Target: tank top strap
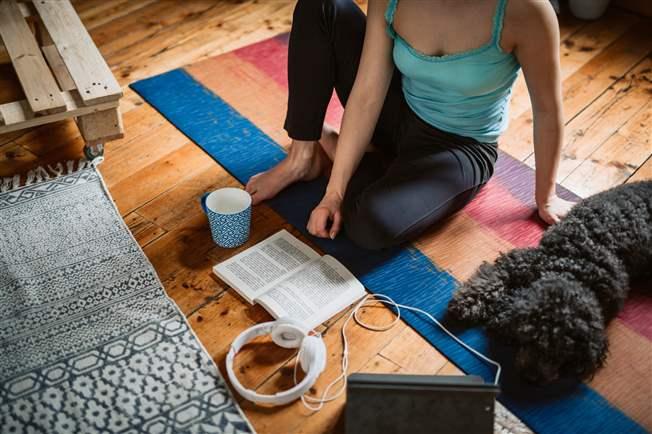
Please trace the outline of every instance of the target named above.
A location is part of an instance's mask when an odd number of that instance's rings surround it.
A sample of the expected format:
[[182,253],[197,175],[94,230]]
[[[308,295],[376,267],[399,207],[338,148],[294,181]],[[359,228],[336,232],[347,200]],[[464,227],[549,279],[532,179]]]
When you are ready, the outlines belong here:
[[506,6],[508,0],[498,0],[496,10],[494,16],[493,23],[492,40],[492,44],[500,48],[500,43],[503,26]]
[[387,23],[387,27],[386,28],[388,33],[390,37],[395,38],[396,34],[393,27],[393,22],[398,0],[389,0],[387,8],[385,14],[385,19]]

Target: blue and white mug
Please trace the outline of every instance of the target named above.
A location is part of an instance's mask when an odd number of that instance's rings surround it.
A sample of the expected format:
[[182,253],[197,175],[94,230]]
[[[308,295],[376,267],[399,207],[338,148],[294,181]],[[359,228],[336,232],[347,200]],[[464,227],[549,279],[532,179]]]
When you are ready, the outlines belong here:
[[234,248],[240,246],[246,242],[250,233],[252,198],[246,191],[238,188],[223,188],[204,194],[201,198],[201,205],[208,218],[211,230],[212,238],[217,245],[227,248]]

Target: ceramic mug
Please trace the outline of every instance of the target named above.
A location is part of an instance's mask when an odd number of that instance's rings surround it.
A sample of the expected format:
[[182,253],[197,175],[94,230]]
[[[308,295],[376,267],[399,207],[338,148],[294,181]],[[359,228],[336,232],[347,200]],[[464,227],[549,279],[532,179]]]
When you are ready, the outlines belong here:
[[238,247],[246,242],[249,236],[251,220],[252,198],[246,191],[238,188],[222,188],[203,195],[200,202],[202,207],[208,218],[211,230],[212,237],[215,243],[221,247],[230,248]]

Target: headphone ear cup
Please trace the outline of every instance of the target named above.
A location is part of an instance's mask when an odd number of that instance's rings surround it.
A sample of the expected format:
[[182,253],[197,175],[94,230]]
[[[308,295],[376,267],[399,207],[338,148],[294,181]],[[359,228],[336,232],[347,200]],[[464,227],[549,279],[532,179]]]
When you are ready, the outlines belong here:
[[306,336],[303,340],[301,347],[301,350],[299,360],[300,365],[304,373],[308,373],[312,366],[315,365],[320,373],[324,370],[326,361],[326,353],[325,346],[321,337],[315,336]]
[[295,321],[293,321],[286,319],[281,319],[272,327],[271,336],[274,343],[279,346],[290,349],[300,347],[308,330],[304,330],[303,326]]

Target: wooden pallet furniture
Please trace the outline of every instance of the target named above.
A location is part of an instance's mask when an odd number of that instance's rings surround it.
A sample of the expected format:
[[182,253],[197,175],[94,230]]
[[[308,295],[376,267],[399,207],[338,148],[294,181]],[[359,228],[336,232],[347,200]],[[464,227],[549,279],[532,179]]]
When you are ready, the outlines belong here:
[[0,134],[71,118],[75,119],[88,149],[94,145],[100,145],[107,141],[123,137],[123,126],[119,106],[122,90],[94,43],[69,0],[0,0],[0,60],[11,61],[26,99],[0,104]]

